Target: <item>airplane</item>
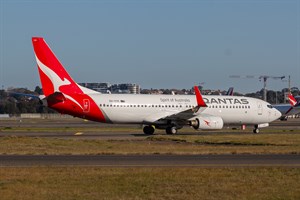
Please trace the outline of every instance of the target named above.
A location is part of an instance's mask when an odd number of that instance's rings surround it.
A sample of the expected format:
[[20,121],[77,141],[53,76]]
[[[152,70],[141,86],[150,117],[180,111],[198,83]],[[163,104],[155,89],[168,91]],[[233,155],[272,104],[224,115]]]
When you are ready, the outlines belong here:
[[73,80],[42,37],[33,37],[32,41],[39,74],[44,94],[43,104],[63,114],[68,114],[77,117],[94,121],[106,123],[133,124],[139,124],[143,125],[143,132],[148,135],[154,134],[155,128],[160,129],[165,129],[167,134],[176,134],[178,130],[185,126],[190,126],[197,130],[215,130],[222,129],[224,124],[232,125],[243,124],[254,125],[253,133],[258,133],[260,127],[267,127],[269,123],[281,117],[281,113],[263,100],[246,97],[230,96],[202,96],[198,87],[194,86],[195,95],[158,95],[136,94],[102,94],[79,85]]
[[227,92],[226,95],[229,96],[233,96],[233,94],[234,88],[232,87],[230,87]]
[[300,99],[298,98],[293,97],[293,95],[291,94],[288,95],[289,101],[291,103],[287,104],[279,104],[273,105],[273,107],[280,111],[282,115],[280,118],[280,120],[285,121],[288,119],[288,116],[295,115],[300,113]]

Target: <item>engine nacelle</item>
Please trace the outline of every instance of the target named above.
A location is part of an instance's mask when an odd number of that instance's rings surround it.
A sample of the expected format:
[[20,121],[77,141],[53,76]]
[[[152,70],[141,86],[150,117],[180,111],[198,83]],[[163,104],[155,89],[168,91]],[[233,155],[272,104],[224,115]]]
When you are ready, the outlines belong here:
[[223,119],[221,117],[213,116],[204,116],[206,117],[200,116],[198,116],[194,118],[190,121],[190,126],[197,130],[213,130],[222,129],[224,124]]

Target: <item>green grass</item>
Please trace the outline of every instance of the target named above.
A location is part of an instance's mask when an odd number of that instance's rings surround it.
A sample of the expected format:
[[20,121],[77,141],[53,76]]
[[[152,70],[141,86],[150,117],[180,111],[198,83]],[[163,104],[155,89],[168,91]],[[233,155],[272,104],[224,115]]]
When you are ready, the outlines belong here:
[[174,136],[170,136],[166,135],[149,137],[148,139],[152,141],[171,141],[184,142],[200,144],[217,145],[231,145],[254,146],[300,146],[300,134],[295,134],[288,133],[284,134],[212,134],[208,135],[188,136],[184,135]]
[[112,168],[90,167],[30,167],[28,168],[0,168],[0,188],[1,200],[5,200],[20,199],[27,200],[43,199],[47,200],[55,199],[66,200],[87,199],[91,200],[106,199],[118,200],[125,199],[133,199],[137,200],[141,199],[150,200],[170,199],[174,200],[179,199],[196,199],[209,200],[224,199],[228,200],[235,199],[254,199],[258,200],[263,199],[286,199],[300,199],[300,168],[268,168],[264,167],[246,168]]
[[151,136],[144,139],[134,140],[89,140],[67,139],[48,138],[36,137],[20,137],[12,136],[0,137],[0,154],[18,154],[23,155],[27,154],[42,155],[46,154],[51,155],[68,154],[79,155],[114,154],[273,154],[300,154],[300,134],[259,134],[253,135],[241,134],[211,134],[213,135],[183,136]]

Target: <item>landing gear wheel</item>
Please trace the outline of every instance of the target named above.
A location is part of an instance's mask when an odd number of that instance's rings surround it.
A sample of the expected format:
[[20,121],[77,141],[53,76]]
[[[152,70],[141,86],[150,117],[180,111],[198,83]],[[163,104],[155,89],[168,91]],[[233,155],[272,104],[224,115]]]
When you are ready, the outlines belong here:
[[154,133],[155,130],[153,126],[144,126],[143,130],[144,134],[149,135],[155,134]]
[[256,129],[253,129],[253,133],[257,133],[255,134],[259,133],[259,129],[258,128],[254,128]]
[[166,133],[171,135],[172,134],[176,134],[177,132],[177,128],[175,127],[169,127],[167,128],[166,129]]

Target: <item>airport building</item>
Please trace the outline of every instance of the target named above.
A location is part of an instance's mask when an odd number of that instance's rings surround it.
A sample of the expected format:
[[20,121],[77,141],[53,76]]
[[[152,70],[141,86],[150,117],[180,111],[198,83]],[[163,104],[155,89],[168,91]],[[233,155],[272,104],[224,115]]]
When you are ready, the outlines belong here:
[[107,83],[79,83],[79,85],[80,85],[87,88],[97,91],[101,93],[109,93],[110,91],[111,84]]
[[79,85],[83,86],[96,91],[103,93],[115,93],[132,94],[140,94],[140,87],[138,84],[128,83],[117,84],[101,83],[79,83]]

